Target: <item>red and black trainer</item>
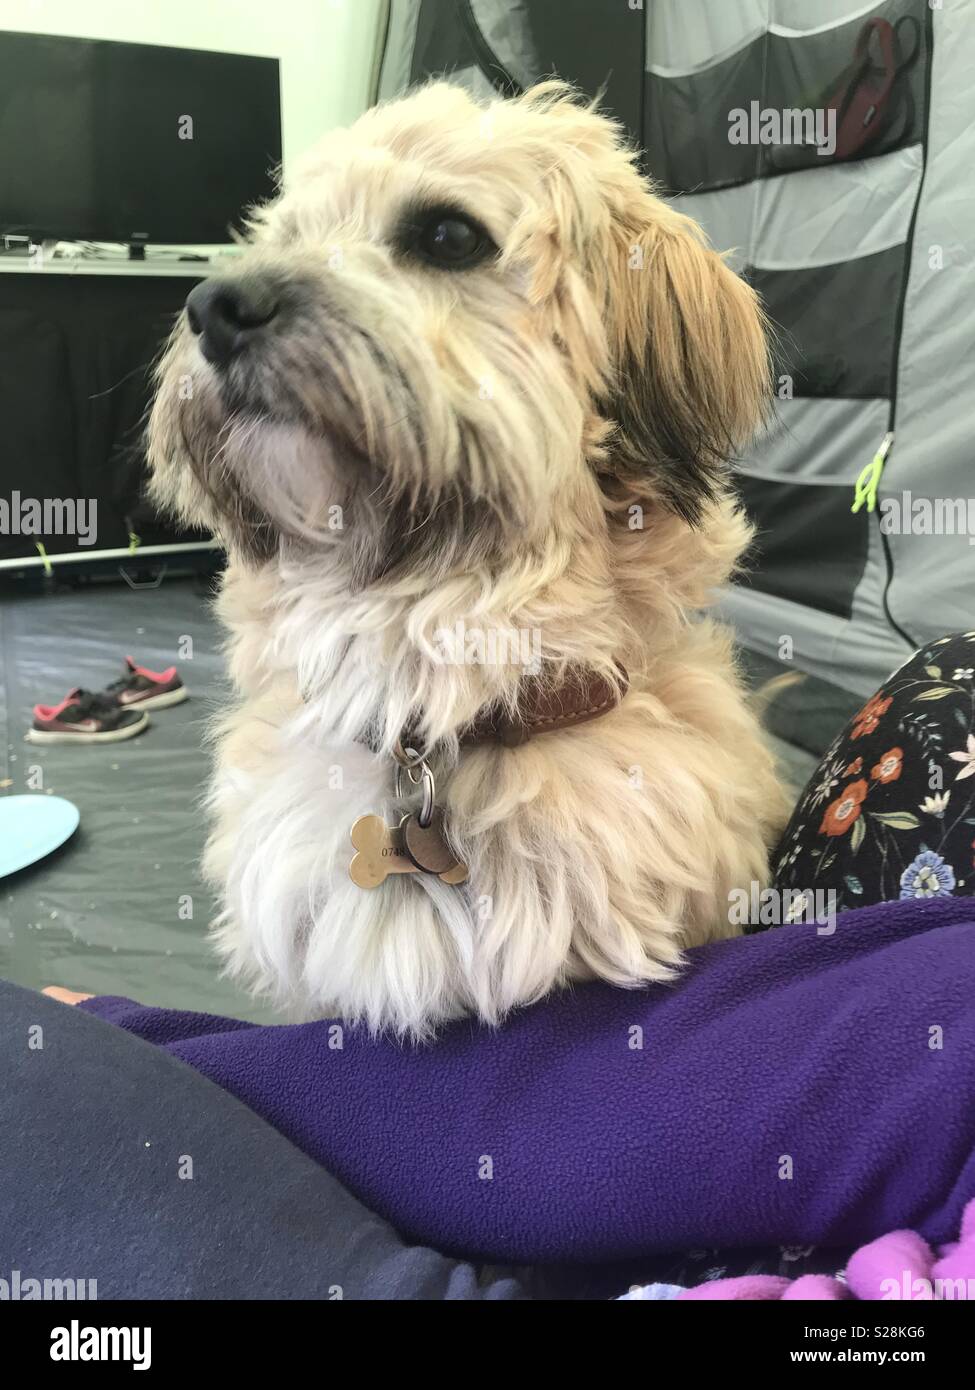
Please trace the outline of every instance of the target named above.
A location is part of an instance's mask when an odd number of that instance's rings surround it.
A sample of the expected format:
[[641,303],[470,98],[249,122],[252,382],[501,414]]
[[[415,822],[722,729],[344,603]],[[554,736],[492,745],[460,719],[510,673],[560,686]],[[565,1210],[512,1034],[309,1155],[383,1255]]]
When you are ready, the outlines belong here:
[[150,724],[149,716],[145,711],[125,708],[100,694],[76,688],[57,706],[34,705],[32,725],[26,736],[28,741],[35,743],[98,743],[122,741],[139,735]]
[[189,697],[174,665],[162,672],[154,672],[135,663],[128,655],[125,659],[126,665],[126,675],[108,685],[102,694],[123,708],[137,706],[143,709],[160,709],[177,704]]

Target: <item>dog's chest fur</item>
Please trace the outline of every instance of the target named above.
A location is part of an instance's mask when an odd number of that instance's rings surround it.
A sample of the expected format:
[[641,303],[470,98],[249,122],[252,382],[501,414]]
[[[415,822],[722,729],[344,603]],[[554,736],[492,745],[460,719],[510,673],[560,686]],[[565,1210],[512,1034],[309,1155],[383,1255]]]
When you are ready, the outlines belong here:
[[[214,823],[205,865],[223,900],[216,941],[231,970],[296,1017],[338,1015],[421,1035],[443,1020],[471,1011],[490,1021],[573,978],[600,977],[626,986],[665,977],[680,963],[682,947],[730,934],[728,892],[767,879],[767,844],[784,815],[783,799],[755,720],[740,696],[725,632],[704,619],[640,670],[621,706],[598,722],[535,739],[523,748],[484,747],[463,751],[454,770],[438,769],[438,801],[447,813],[452,839],[471,871],[465,886],[450,886],[429,875],[402,876],[368,892],[349,880],[350,829],[357,816],[373,812],[395,819],[391,761],[373,754],[341,726],[383,692],[382,669],[350,659],[348,634],[334,634],[335,649],[346,652],[336,682],[309,696],[314,667],[302,659],[301,625],[275,624],[282,581],[270,567],[261,573],[232,572],[220,604],[232,634],[231,667],[240,702],[217,726],[217,761],[210,797]],[[304,638],[322,652],[331,640],[320,619]]]

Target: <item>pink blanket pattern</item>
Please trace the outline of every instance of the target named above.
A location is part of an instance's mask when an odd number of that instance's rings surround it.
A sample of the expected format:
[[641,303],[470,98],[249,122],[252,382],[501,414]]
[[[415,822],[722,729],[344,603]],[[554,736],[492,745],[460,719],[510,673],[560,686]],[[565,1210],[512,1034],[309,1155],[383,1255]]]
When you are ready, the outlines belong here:
[[824,1275],[806,1275],[793,1280],[783,1277],[760,1275],[714,1280],[684,1291],[678,1296],[683,1300],[831,1300],[836,1299],[925,1301],[975,1298],[975,1199],[964,1210],[959,1241],[933,1249],[914,1230],[893,1231],[859,1248],[850,1258],[845,1268],[845,1279]]

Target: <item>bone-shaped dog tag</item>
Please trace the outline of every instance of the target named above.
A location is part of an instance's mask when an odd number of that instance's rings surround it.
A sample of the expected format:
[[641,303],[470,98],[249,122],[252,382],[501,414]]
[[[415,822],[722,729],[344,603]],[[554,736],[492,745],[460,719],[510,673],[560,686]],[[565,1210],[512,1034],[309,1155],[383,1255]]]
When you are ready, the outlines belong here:
[[[390,873],[435,872],[432,862],[429,870],[414,861],[405,851],[403,840],[407,825],[413,818],[409,814],[403,817],[398,827],[390,827],[377,815],[368,815],[358,818],[352,827],[351,836],[352,843],[357,852],[350,863],[350,877],[359,887],[369,889],[379,886]],[[445,863],[445,870],[437,875],[443,882],[453,885],[464,883],[468,871],[448,850],[446,858],[437,861]]]
[[378,815],[365,815],[356,820],[351,831],[352,843],[357,852],[352,859],[349,870],[352,881],[362,888],[370,889],[379,886],[390,873],[418,873],[417,866],[409,859],[397,842],[398,829],[388,826]]

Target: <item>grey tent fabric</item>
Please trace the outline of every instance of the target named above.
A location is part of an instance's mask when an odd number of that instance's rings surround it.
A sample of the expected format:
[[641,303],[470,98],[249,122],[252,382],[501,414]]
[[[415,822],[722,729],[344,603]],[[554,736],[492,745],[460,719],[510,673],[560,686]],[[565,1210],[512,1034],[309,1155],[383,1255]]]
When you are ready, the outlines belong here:
[[[381,94],[392,96],[430,75],[448,73],[480,95],[505,88],[496,73],[521,63],[518,80],[553,70],[591,92],[606,84],[604,104],[628,126],[661,193],[703,224],[715,245],[760,292],[776,331],[776,397],[773,418],[738,464],[741,493],[759,532],[744,579],[722,596],[722,607],[744,644],[777,660],[788,637],[796,666],[856,693],[867,693],[920,643],[975,623],[975,471],[967,417],[975,400],[975,258],[971,246],[975,216],[973,91],[968,74],[975,53],[975,0],[722,0],[660,0],[627,9],[629,27],[608,32],[606,7],[533,0],[454,5],[442,0],[394,0]],[[732,112],[821,110],[835,117],[834,145],[730,139]],[[873,509],[852,510],[857,480],[890,432],[894,435]],[[467,13],[465,36],[452,50],[445,17]],[[634,75],[628,48],[638,35],[644,56],[642,73]],[[934,502],[932,509],[911,520],[911,501]],[[470,21],[480,26],[482,44],[470,44]]]
[[[450,66],[454,79],[479,96],[490,96],[509,77],[520,90],[536,82],[544,72],[532,37],[527,0],[498,4],[493,0],[466,0],[444,12],[425,10],[420,0],[407,0],[403,4],[392,4],[386,56],[380,80],[380,97],[397,96],[418,76],[416,62],[436,65],[439,57]],[[485,49],[497,56],[491,72],[478,63],[475,45],[481,35]]]
[[[972,73],[975,68],[975,0],[954,0],[933,14],[935,30],[927,163],[914,231],[911,270],[907,285],[898,380],[898,439],[884,475],[884,492],[892,496],[910,489],[918,496],[948,499],[975,498],[975,448],[972,441],[972,411],[975,404],[975,179],[975,128]],[[895,566],[890,603],[906,628],[926,641],[937,632],[975,627],[975,530],[965,535],[928,536],[916,533],[890,537]],[[934,248],[942,249],[944,269],[931,269]]]
[[[965,173],[975,140],[969,96],[960,97],[962,64],[971,64],[972,0],[937,11],[924,4],[869,5],[844,0],[728,5],[716,23],[715,8],[666,0],[654,7],[648,31],[648,65],[663,51],[670,67],[700,68],[709,38],[715,55],[756,41],[757,14],[765,9],[767,30],[802,52],[804,42],[857,29],[874,16],[906,17],[930,28],[929,117],[914,129],[914,141],[884,153],[676,198],[678,205],[701,222],[718,248],[734,247],[733,264],[754,280],[772,310],[789,307],[805,281],[816,288],[827,334],[844,342],[848,362],[864,328],[869,384],[866,394],[805,393],[777,401],[774,421],[742,462],[743,490],[760,524],[777,519],[778,544],[766,551],[754,582],[725,595],[724,610],[748,644],[773,657],[783,636],[791,637],[798,665],[865,693],[916,644],[975,619],[975,559],[968,535],[882,534],[883,501],[910,490],[917,497],[963,499],[971,492],[972,452],[964,427],[975,383],[970,325],[965,312],[975,289],[970,243],[975,197]],[[890,428],[896,439],[882,478],[879,510],[849,521],[854,483]],[[832,575],[841,574],[848,600],[843,609],[809,597],[816,555]],[[944,270],[932,270],[933,247],[944,250]],[[888,364],[882,361],[886,320],[891,327]],[[811,534],[818,517],[824,534]]]
[[603,91],[605,105],[630,127],[637,130],[641,124],[645,12],[624,3],[617,6],[596,5],[594,0],[392,0],[377,95],[381,99],[391,99],[431,77],[444,76],[467,87],[479,99],[495,94],[512,95],[553,74],[573,82],[584,91]]

